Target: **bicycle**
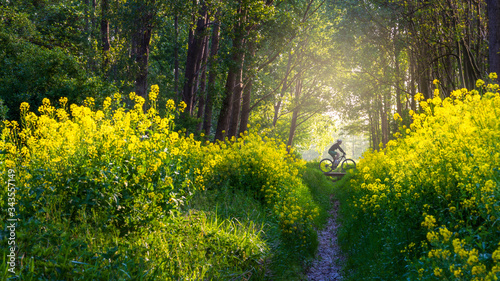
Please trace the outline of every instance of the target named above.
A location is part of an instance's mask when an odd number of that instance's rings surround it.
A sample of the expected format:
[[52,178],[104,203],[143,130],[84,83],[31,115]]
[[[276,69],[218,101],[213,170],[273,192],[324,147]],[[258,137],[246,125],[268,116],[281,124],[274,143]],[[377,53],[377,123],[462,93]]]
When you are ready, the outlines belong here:
[[337,158],[337,164],[334,163],[331,159],[327,158],[321,160],[319,164],[319,167],[322,172],[327,173],[332,171],[338,168],[340,162],[340,167],[342,172],[345,172],[349,170],[354,169],[356,168],[356,164],[354,160],[353,159],[349,159],[345,157],[344,153],[338,160]]

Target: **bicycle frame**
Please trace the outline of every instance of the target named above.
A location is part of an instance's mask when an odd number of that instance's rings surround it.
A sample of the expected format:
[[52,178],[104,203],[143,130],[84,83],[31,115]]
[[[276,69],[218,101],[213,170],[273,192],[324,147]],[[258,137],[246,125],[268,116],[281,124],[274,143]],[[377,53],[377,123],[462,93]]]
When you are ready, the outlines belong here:
[[331,161],[329,158],[325,158],[320,161],[320,170],[326,173],[332,171],[336,169],[340,166],[342,170],[342,172],[344,172],[348,169],[352,169],[350,167],[356,168],[356,164],[354,160],[346,158],[344,154],[338,158],[337,157],[338,164],[334,163],[333,158]]

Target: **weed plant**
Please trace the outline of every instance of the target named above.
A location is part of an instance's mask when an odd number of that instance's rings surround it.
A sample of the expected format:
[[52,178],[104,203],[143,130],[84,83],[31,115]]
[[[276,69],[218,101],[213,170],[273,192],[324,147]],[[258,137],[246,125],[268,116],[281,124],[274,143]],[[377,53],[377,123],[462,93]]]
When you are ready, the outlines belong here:
[[[349,258],[346,272],[350,272],[349,280],[497,280],[500,275],[500,197],[500,153],[498,147],[500,140],[500,97],[496,74],[491,73],[489,85],[479,79],[474,90],[464,89],[453,91],[450,96],[442,100],[437,86],[432,99],[424,100],[420,93],[416,97],[420,102],[420,112],[410,112],[413,121],[410,127],[401,126],[396,140],[390,141],[385,149],[364,154],[359,164],[357,173],[339,195],[342,200],[342,222],[341,243]],[[401,117],[395,114],[395,119],[401,122]]]

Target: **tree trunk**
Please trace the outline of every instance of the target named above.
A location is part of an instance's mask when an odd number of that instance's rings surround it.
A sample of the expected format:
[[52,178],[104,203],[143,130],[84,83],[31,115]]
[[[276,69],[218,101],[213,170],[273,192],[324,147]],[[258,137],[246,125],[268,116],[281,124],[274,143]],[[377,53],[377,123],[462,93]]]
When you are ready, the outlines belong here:
[[233,89],[235,84],[237,72],[229,70],[227,77],[224,92],[224,97],[222,105],[220,111],[215,136],[215,140],[223,140],[228,130],[229,124],[229,119],[231,111],[232,102],[233,94]]
[[235,80],[235,86],[234,84],[232,103],[230,123],[229,124],[228,137],[236,136],[238,129],[239,120],[241,108],[241,100],[243,92],[243,65],[245,57],[244,51],[245,50],[241,49],[237,52],[241,52],[241,54],[238,54],[238,67]]
[[295,96],[294,98],[296,106],[294,108],[292,113],[292,117],[289,134],[287,145],[287,152],[290,152],[291,148],[292,146],[293,148],[293,142],[297,125],[297,120],[300,109],[300,98],[302,90],[302,79],[299,77],[296,84],[295,91]]
[[199,65],[199,59],[201,59],[202,46],[203,42],[204,32],[206,28],[207,10],[204,4],[200,10],[200,16],[197,21],[196,29],[192,35],[188,47],[188,51],[185,70],[185,78],[183,91],[182,95],[182,99],[186,104],[187,106],[185,110],[186,114],[192,115],[193,111],[195,96],[195,88],[197,65]]
[[209,52],[208,45],[208,38],[209,37],[205,36],[203,46],[203,53],[201,61],[201,67],[200,71],[201,73],[200,78],[199,97],[197,117],[199,120],[197,127],[197,132],[200,133],[202,129],[203,122],[201,120],[204,114],[205,104],[206,100],[205,98],[207,77],[206,76],[207,68],[208,50]]
[[[234,25],[233,30],[235,35],[233,39],[232,56],[224,92],[224,100],[220,112],[215,137],[216,140],[224,140],[225,134],[229,132],[231,113],[235,114],[232,107],[236,104],[238,108],[241,102],[241,83],[242,69],[244,58],[244,48],[245,34],[243,24],[246,21],[244,12],[247,12],[240,9],[238,13],[241,17],[239,21]],[[233,124],[231,131],[234,135],[237,130]],[[239,107],[235,112],[239,113]],[[237,120],[239,116],[233,116]],[[236,120],[236,125],[238,124]]]
[[107,69],[109,65],[109,52],[110,48],[109,33],[109,4],[108,0],[102,0],[101,5],[101,27],[100,29],[101,33],[102,49],[103,63],[102,67],[103,73],[106,73]]
[[401,88],[403,86],[401,82],[403,80],[401,76],[403,76],[401,74],[399,60],[400,49],[396,42],[395,44],[394,42],[394,58],[395,62],[396,82],[396,109],[398,114],[401,115],[402,113],[402,106],[401,97],[402,93]]
[[416,70],[416,60],[412,51],[409,51],[410,63],[410,96],[411,94],[410,101],[410,108],[414,111],[416,111],[416,103],[415,99],[416,91],[416,83],[417,79]]
[[243,94],[242,108],[240,120],[239,135],[243,133],[247,130],[250,112],[251,94],[253,84],[253,80],[251,77],[250,79],[244,87]]
[[206,103],[204,114],[203,130],[207,136],[210,134],[212,125],[212,120],[213,102],[216,90],[215,85],[217,73],[217,67],[216,58],[218,51],[219,46],[219,42],[220,24],[216,21],[213,25],[210,52],[210,56],[208,64],[208,70],[209,72],[208,79]]
[[386,99],[386,95],[384,94],[383,96],[379,96],[379,106],[380,106],[379,110],[380,114],[381,126],[382,142],[385,147],[386,143],[387,145],[389,132],[388,119],[388,113],[386,110],[386,105],[387,101]]
[[178,12],[176,9],[174,19],[174,89],[175,96],[176,98],[179,94],[179,46],[178,37],[179,33],[178,20]]
[[[201,82],[202,78],[202,73],[205,69],[206,65],[206,52],[207,37],[204,31],[203,34],[201,38],[201,44],[200,49],[198,53],[198,57],[196,58],[195,71],[194,79],[193,84],[193,110],[194,112],[194,107],[198,100],[197,100]],[[206,26],[207,25],[208,21],[204,21],[204,26]],[[208,20],[208,17],[205,19]],[[206,27],[204,28],[206,31]]]
[[497,0],[487,0],[487,13],[489,21],[488,25],[489,37],[489,71],[490,73],[494,72],[500,75],[500,2]]
[[278,101],[272,106],[274,106],[273,127],[275,127],[278,119],[281,106],[282,99],[285,94],[285,93],[289,86],[288,83],[288,77],[290,73],[291,64],[292,58],[292,50],[290,50],[288,58],[287,67],[283,80],[283,83]]
[[242,40],[237,40],[236,45],[234,47],[232,59],[232,65],[229,70],[226,82],[224,93],[224,98],[222,106],[220,111],[215,137],[215,139],[219,140],[223,140],[226,134],[229,131],[230,119],[232,111],[233,102],[234,92],[236,85],[239,73],[241,73],[241,64],[243,57],[243,51],[241,50],[241,46]]
[[378,133],[379,128],[378,123],[378,118],[377,111],[379,110],[373,110],[373,109],[369,111],[369,117],[370,129],[371,135],[372,147],[374,150],[378,150],[380,141],[379,142]]

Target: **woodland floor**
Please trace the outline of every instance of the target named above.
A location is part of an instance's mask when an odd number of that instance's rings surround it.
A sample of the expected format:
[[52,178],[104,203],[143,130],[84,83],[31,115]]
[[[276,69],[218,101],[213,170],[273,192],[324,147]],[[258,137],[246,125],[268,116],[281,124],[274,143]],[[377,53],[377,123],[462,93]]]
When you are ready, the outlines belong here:
[[332,197],[333,208],[330,211],[330,217],[324,229],[318,230],[318,242],[319,242],[317,255],[311,266],[308,270],[307,275],[308,279],[312,281],[325,281],[342,280],[341,271],[341,265],[344,259],[341,253],[337,238],[337,231],[340,226],[337,222],[337,217],[339,205],[339,202]]

